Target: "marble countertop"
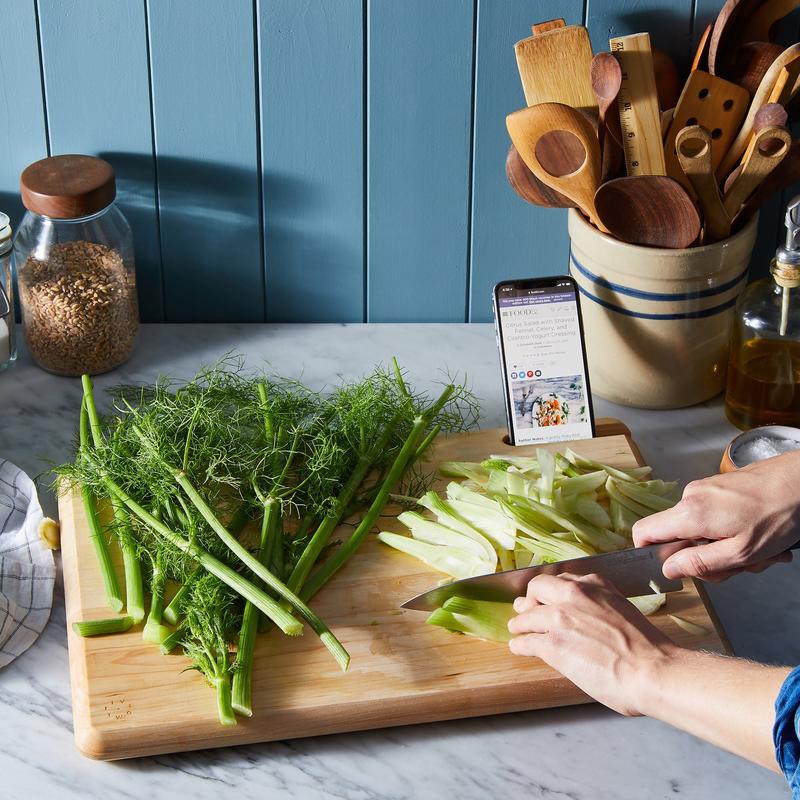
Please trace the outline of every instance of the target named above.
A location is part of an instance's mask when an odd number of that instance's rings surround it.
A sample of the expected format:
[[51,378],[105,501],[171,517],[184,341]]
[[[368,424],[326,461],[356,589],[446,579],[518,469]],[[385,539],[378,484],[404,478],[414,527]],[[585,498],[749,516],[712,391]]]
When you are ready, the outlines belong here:
[[[784,779],[650,719],[626,719],[596,705],[483,718],[108,763],[94,762],[80,756],[73,744],[63,593],[59,580],[51,620],[37,644],[0,673],[0,796],[9,800],[41,795],[60,798],[191,797],[203,800],[235,787],[241,800],[274,796],[299,799],[398,800],[405,798],[546,798],[550,800],[633,800],[665,798],[746,800],[788,798]],[[493,331],[490,325],[230,325],[144,325],[136,354],[126,366],[95,381],[100,388],[116,383],[150,381],[159,374],[188,378],[200,366],[232,350],[246,355],[249,366],[268,363],[275,372],[299,377],[316,388],[360,373],[395,354],[420,386],[440,380],[441,369],[468,373],[484,407],[483,428],[505,424]],[[43,460],[60,461],[69,457],[80,401],[79,381],[51,376],[33,366],[24,351],[15,369],[0,375],[0,453],[34,476],[46,469]],[[737,655],[778,663],[800,663],[798,579],[800,564],[778,566],[761,575],[738,577],[708,590]],[[620,418],[630,427],[645,456],[659,476],[687,481],[715,472],[723,449],[736,430],[725,421],[720,400],[689,409],[657,412],[624,408],[596,399],[595,414]],[[54,498],[44,495],[43,506],[54,516]]]

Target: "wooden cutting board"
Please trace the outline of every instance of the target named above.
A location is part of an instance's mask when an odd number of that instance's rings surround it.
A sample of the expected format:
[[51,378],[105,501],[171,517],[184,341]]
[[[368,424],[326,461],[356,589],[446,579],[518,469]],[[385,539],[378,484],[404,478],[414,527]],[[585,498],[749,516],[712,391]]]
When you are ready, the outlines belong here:
[[[345,645],[353,658],[345,675],[312,633],[294,639],[274,633],[259,637],[254,674],[254,716],[229,729],[218,725],[214,693],[196,671],[183,671],[188,662],[180,655],[162,656],[157,647],[144,643],[137,628],[127,633],[86,639],[72,633],[72,621],[109,616],[79,496],[67,493],[59,499],[75,738],[80,751],[91,758],[113,759],[443,720],[591,702],[587,696],[541,661],[511,656],[504,644],[479,641],[424,624],[425,613],[398,609],[406,599],[437,584],[443,576],[371,538],[312,603]],[[652,620],[676,641],[689,647],[728,651],[727,642],[705,594],[688,580],[682,592],[669,595],[666,610],[706,627],[708,635],[687,634],[661,611]],[[624,468],[642,463],[638,450],[621,422],[603,421],[597,425],[601,438],[571,444],[581,454]],[[438,460],[480,460],[490,453],[513,450],[502,442],[503,430],[490,430],[439,439],[431,458]],[[394,518],[384,518],[381,529],[404,530]],[[534,448],[519,447],[512,452],[523,455]]]

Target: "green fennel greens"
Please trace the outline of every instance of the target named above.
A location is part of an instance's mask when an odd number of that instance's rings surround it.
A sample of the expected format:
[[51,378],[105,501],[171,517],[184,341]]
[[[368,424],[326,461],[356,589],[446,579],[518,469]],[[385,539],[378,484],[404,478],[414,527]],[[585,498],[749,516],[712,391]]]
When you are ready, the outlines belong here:
[[[127,616],[74,624],[76,634],[95,635],[128,630],[144,621],[140,635],[166,653],[182,650],[215,690],[220,724],[235,724],[235,716],[253,713],[252,678],[258,631],[274,626],[285,635],[298,636],[307,623],[344,671],[350,658],[344,646],[307,603],[350,558],[372,529],[393,493],[425,486],[415,466],[439,433],[465,430],[477,422],[477,404],[465,384],[448,381],[437,397],[414,391],[396,362],[324,394],[287,378],[248,374],[238,358],[228,357],[182,384],[162,379],[146,387],[121,386],[111,390],[112,409],[102,418],[98,412],[91,380],[84,375],[79,447],[75,460],[57,469],[62,487],[79,487],[110,608]],[[109,554],[114,542],[122,551],[125,582],[124,602]],[[111,502],[110,522],[102,526],[96,498]],[[353,525],[342,543],[333,541],[333,534],[344,520]]]

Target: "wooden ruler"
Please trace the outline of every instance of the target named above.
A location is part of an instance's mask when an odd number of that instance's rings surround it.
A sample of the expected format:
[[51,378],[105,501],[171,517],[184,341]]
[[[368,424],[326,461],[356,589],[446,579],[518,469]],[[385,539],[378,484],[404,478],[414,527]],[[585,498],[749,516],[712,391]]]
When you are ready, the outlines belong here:
[[656,83],[649,33],[610,38],[610,49],[620,62],[622,73],[622,81],[618,97],[618,103],[627,175],[666,175]]

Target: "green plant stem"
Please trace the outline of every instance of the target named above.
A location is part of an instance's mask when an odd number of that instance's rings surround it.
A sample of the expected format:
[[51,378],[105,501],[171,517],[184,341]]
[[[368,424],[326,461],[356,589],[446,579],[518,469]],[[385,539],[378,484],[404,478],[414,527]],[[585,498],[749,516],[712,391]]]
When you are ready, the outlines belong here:
[[[311,577],[304,586],[300,596],[305,600],[309,600],[352,556],[378,519],[389,498],[408,467],[412,464],[421,447],[421,440],[428,425],[434,421],[455,390],[454,385],[447,385],[433,405],[415,418],[412,428],[394,462],[383,481],[379,490],[369,509],[351,536]],[[403,381],[398,368],[398,380]]]
[[[88,374],[83,374],[81,377],[83,392],[83,396],[92,437],[95,449],[99,450],[103,444],[103,439],[101,426],[99,417],[94,400],[92,382]],[[84,445],[83,438],[80,444]]]
[[[252,673],[259,618],[259,610],[249,602],[245,604],[238,642],[237,666],[233,676],[232,689],[232,705],[235,712],[246,717],[252,716]],[[271,498],[266,501],[261,530],[261,534],[257,558],[262,562],[269,556],[271,540],[277,538],[275,533],[279,520],[279,504]]]
[[[112,563],[111,556],[102,528],[97,511],[96,499],[89,488],[82,485],[80,489],[83,506],[91,538],[100,569],[108,606],[113,612],[119,612],[123,609],[124,605],[117,577]],[[89,445],[88,438],[88,414],[86,401],[81,405],[80,426],[80,457],[87,457]]]
[[111,498],[112,506],[116,523],[120,531],[118,539],[122,553],[125,579],[126,595],[126,610],[136,624],[142,621],[145,615],[143,582],[140,563],[131,538],[130,521],[127,511],[118,498]]
[[167,655],[171,653],[182,641],[184,636],[184,631],[179,628],[169,633],[170,634],[160,642],[160,650],[162,654]]
[[198,566],[190,574],[175,594],[168,605],[164,608],[163,615],[163,619],[172,626],[178,623],[184,604],[194,582],[203,572],[203,568]]
[[142,636],[143,640],[155,644],[161,644],[171,633],[170,629],[162,624],[164,603],[165,577],[158,556],[154,558],[151,583],[151,604],[149,613],[143,629]]
[[[181,615],[184,604],[194,582],[204,571],[201,566],[197,566],[189,575],[165,608],[163,614],[163,619],[171,625],[176,625]],[[232,516],[227,528],[230,532],[237,536],[249,522],[249,507],[248,503],[242,503]]]
[[86,621],[77,621],[72,624],[72,628],[75,633],[83,637],[89,637],[101,635],[118,633],[128,631],[134,624],[134,619],[130,616],[122,616],[105,619]]
[[358,460],[355,469],[341,490],[331,513],[323,518],[301,554],[288,579],[288,586],[292,591],[297,592],[302,588],[309,573],[316,563],[334,531],[339,524],[356,491],[370,470],[372,461],[368,455],[361,455]]
[[197,561],[209,572],[217,577],[241,596],[255,605],[288,635],[296,636],[302,634],[302,624],[265,592],[224,563],[203,549],[178,535],[140,505],[110,478],[106,478],[105,482],[110,492],[121,499],[130,510],[134,514],[152,530],[177,548]]
[[227,727],[237,725],[235,714],[231,702],[231,685],[230,678],[228,673],[224,673],[213,678],[212,683],[216,690],[218,716],[220,724]]
[[311,628],[319,637],[337,661],[342,669],[346,670],[349,663],[349,654],[327,626],[312,609],[252,555],[220,522],[214,513],[194,487],[186,474],[178,470],[175,474],[176,480],[196,509],[225,544],[240,560],[247,567],[271,589],[290,603],[293,607],[308,623]]
[[412,428],[370,507],[351,536],[310,578],[305,584],[301,592],[301,597],[306,600],[312,598],[321,587],[344,565],[358,548],[366,534],[370,531],[380,515],[390,495],[402,477],[418,446],[419,440],[427,425],[429,419],[424,414],[415,418]]
[[315,565],[333,533],[345,516],[357,490],[369,473],[376,457],[383,453],[397,426],[398,419],[396,415],[387,425],[379,439],[369,453],[362,453],[359,457],[352,473],[340,491],[331,514],[324,517],[301,554],[287,581],[289,588],[298,593],[304,585],[310,572]]
[[[155,532],[174,546],[194,559],[245,599],[251,601],[266,615],[275,622],[282,631],[288,635],[301,635],[303,625],[261,589],[253,584],[227,565],[194,543],[184,539],[145,509],[132,498],[109,476],[105,476],[104,483],[110,494],[119,498],[131,512]],[[93,401],[83,405],[90,417],[97,414]],[[91,385],[89,381],[89,396],[91,396]]]

